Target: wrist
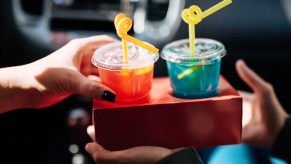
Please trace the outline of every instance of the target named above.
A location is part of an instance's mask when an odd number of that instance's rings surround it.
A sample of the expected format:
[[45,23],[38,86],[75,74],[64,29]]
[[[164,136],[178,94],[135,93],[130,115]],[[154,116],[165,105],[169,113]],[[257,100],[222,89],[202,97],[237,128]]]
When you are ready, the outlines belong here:
[[28,94],[29,87],[26,85],[26,81],[30,78],[24,73],[25,71],[25,65],[21,66],[10,67],[1,69],[0,70],[0,107],[1,105],[0,113],[2,113],[21,108],[29,108],[30,106]]

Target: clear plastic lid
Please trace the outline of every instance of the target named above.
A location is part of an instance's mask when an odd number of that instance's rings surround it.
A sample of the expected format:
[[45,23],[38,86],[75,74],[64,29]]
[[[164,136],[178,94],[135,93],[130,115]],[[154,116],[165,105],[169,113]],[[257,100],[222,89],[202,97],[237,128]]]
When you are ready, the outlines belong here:
[[161,56],[165,60],[181,64],[189,64],[202,63],[207,64],[216,59],[219,59],[226,55],[226,51],[224,45],[221,43],[217,41],[212,39],[196,38],[195,41],[196,52],[195,56],[191,56],[190,54],[189,41],[188,39],[184,39],[172,42],[168,44],[163,48]]
[[120,42],[115,42],[103,46],[97,49],[94,53],[92,57],[92,62],[96,67],[100,67],[104,69],[116,70],[133,69],[137,69],[147,67],[153,64],[159,57],[159,55],[151,52],[137,45],[133,44],[130,42],[128,42],[128,63],[125,63],[123,59],[122,43]]

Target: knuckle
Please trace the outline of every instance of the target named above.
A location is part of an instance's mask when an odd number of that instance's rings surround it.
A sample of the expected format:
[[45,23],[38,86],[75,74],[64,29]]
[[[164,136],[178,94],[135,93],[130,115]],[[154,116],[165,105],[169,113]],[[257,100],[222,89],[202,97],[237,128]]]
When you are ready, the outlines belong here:
[[80,40],[79,38],[74,38],[76,39],[72,39],[69,43],[70,44],[77,44],[81,41]]
[[270,94],[274,92],[274,89],[272,84],[267,82],[262,86],[263,95],[264,94]]
[[88,92],[90,96],[96,97],[100,97],[100,93],[102,89],[99,85],[92,85],[88,88]]
[[79,38],[77,39],[73,39],[70,41],[69,41],[67,45],[70,47],[72,47],[77,48],[80,44],[81,42]]
[[274,90],[272,89],[274,89],[272,84],[270,83],[266,83],[266,86],[267,90],[272,91]]

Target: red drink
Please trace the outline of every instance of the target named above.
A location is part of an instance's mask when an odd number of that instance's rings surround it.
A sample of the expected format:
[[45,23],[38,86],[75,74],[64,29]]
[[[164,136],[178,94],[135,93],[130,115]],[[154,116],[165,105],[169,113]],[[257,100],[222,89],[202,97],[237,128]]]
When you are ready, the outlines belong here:
[[99,68],[99,73],[101,80],[102,83],[114,90],[117,94],[116,101],[128,101],[138,99],[148,95],[151,89],[153,76],[153,65],[152,64],[151,66],[144,68],[132,70],[120,70],[118,71]]
[[128,62],[123,61],[123,57],[121,43],[119,42],[115,42],[104,46],[96,50],[92,58],[92,63],[99,68],[99,72],[100,78],[102,83],[110,88],[116,92],[116,101],[130,101],[142,98],[148,95],[151,89],[152,85],[153,76],[154,62],[159,58],[158,54],[154,54],[151,52],[138,46],[133,44],[129,44],[128,49]]

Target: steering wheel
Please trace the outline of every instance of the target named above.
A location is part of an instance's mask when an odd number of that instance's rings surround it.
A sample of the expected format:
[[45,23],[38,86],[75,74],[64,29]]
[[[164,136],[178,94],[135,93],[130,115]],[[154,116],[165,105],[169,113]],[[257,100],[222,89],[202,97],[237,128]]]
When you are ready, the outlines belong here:
[[[116,31],[106,31],[108,32],[100,31],[73,30],[61,31],[55,31],[50,28],[50,21],[52,17],[52,0],[43,0],[43,5],[42,7],[43,11],[41,15],[37,16],[29,14],[24,11],[21,6],[21,0],[12,0],[12,8],[14,17],[16,24],[20,31],[23,35],[34,43],[44,46],[49,49],[54,50],[62,46],[70,40],[75,38],[91,36],[92,35],[106,34],[109,35],[116,36]],[[178,30],[181,23],[181,19],[180,15],[185,5],[185,0],[168,0],[168,9],[166,15],[164,19],[159,21],[152,21],[147,19],[147,13],[153,11],[147,11],[148,0],[139,0],[136,6],[136,8],[133,14],[134,27],[133,30],[133,36],[142,40],[148,42],[157,46],[162,45],[172,39],[176,34]]]

